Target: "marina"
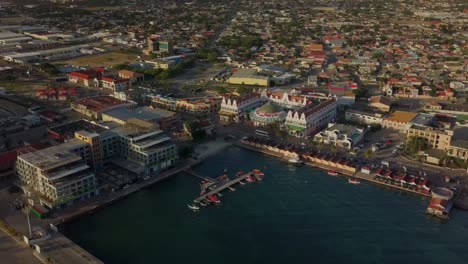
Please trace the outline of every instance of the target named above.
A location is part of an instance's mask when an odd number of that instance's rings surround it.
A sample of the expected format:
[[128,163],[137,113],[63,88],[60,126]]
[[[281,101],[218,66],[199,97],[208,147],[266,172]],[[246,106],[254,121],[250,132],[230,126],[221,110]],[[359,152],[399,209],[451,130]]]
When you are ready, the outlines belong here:
[[[213,195],[219,195],[221,191],[228,189],[228,190],[235,191],[235,190],[232,186],[241,182],[249,177],[256,174],[255,171],[250,172],[240,175],[235,175],[237,176],[233,179],[223,183],[219,183],[211,188],[209,189],[211,190],[201,195],[192,201],[196,204],[199,204],[203,202]],[[203,179],[206,179],[210,177],[208,177],[203,177]]]
[[[330,177],[324,170],[309,166],[287,166],[283,160],[236,147],[232,147],[196,166],[192,169],[199,174],[209,176],[217,175],[226,168],[230,171],[230,178],[239,170],[250,171],[253,163],[267,175],[261,184],[248,186],[232,185],[236,192],[223,191],[223,206],[199,206],[200,213],[192,213],[187,207],[187,201],[193,201],[195,191],[199,192],[199,178],[182,173],[148,189],[143,190],[115,204],[66,224],[62,227],[66,235],[107,263],[119,264],[130,263],[149,263],[157,253],[160,262],[182,263],[193,262],[198,263],[215,258],[223,259],[223,263],[234,264],[250,259],[276,264],[288,262],[304,263],[311,259],[319,263],[434,263],[448,262],[459,263],[468,256],[462,245],[468,238],[464,231],[468,213],[458,210],[448,223],[424,214],[429,200],[405,192],[385,191],[375,185],[363,180],[359,186],[350,185],[344,177]],[[224,258],[233,248],[233,244],[240,253]],[[406,248],[401,249],[400,245],[401,237],[405,237]],[[174,254],[179,248],[184,248],[184,253]],[[433,250],[421,254],[427,247]],[[136,215],[139,221],[134,224]],[[116,235],[115,230],[122,230]]]

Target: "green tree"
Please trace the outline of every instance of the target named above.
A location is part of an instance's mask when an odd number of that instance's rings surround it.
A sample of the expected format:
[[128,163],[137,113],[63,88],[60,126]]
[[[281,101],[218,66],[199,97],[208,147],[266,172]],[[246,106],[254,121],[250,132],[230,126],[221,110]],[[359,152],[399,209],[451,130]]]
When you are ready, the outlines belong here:
[[421,151],[425,150],[427,148],[427,144],[425,139],[422,137],[412,136],[407,140],[404,152],[407,154],[415,156],[413,155],[415,155]]

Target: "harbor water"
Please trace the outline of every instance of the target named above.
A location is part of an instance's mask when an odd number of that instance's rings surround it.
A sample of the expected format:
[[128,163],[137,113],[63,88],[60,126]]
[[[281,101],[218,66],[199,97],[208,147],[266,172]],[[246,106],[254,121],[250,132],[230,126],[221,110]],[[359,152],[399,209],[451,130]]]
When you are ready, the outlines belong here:
[[234,177],[237,171],[247,171],[257,168],[265,172],[266,176],[262,182],[234,186],[236,192],[224,191],[221,205],[204,207],[194,214],[186,205],[199,195],[200,189],[197,178],[183,173],[91,214],[65,224],[61,228],[65,235],[105,262],[113,264],[146,263],[221,263],[225,264],[244,263],[409,263],[439,263],[468,264],[468,212],[453,209],[451,219],[445,221],[424,214],[429,199],[363,182],[358,185],[347,184],[347,178],[329,176],[324,171],[306,166],[296,167],[278,159],[237,147],[230,147],[218,155],[211,157],[194,169],[198,173],[214,177],[221,175],[226,168],[230,177]]

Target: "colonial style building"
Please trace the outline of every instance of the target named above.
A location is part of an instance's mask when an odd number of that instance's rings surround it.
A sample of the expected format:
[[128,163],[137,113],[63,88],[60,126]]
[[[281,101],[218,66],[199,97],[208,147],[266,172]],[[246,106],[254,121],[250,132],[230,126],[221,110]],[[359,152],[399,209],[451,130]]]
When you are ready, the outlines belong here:
[[328,126],[328,123],[333,122],[336,117],[336,109],[337,107],[336,98],[330,98],[326,100],[318,103],[312,103],[305,106],[299,109],[295,110],[290,110],[287,114],[285,125],[289,133],[290,134],[297,137],[305,137],[313,134],[319,131],[324,127]]

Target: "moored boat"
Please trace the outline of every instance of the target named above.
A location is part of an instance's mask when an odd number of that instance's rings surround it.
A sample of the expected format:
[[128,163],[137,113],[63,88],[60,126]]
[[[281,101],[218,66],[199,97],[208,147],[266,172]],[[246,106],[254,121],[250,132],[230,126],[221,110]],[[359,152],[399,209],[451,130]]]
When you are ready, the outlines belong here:
[[348,178],[348,183],[353,184],[360,184],[360,180],[356,179],[354,179]]
[[240,171],[238,172],[237,172],[236,176],[239,177],[245,174],[245,172],[244,171]]
[[264,173],[258,169],[254,169],[253,171],[255,175],[262,177],[264,176]]
[[333,176],[337,176],[338,174],[339,173],[333,170],[330,170],[326,173],[329,175]]
[[188,208],[195,211],[200,209],[200,207],[196,206],[198,205],[192,204],[188,204]]
[[288,162],[295,165],[299,165],[303,163],[302,162],[299,158],[295,157],[297,158],[292,158],[288,159]]
[[248,183],[252,183],[255,182],[255,178],[253,177],[251,176],[253,175],[250,175],[245,178],[245,179]]
[[214,203],[219,204],[221,202],[219,198],[214,194],[209,195],[207,196],[208,200],[209,200]]

